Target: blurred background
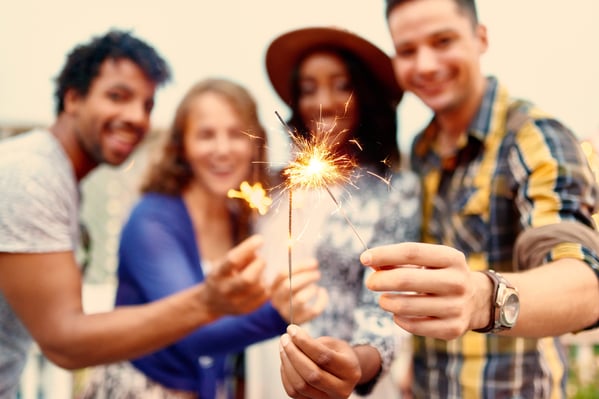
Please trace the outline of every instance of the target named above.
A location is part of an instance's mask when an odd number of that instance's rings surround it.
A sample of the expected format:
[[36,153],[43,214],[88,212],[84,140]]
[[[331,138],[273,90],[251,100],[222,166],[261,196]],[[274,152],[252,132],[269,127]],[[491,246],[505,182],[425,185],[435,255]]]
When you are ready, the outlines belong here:
[[[126,164],[118,168],[100,167],[84,181],[82,220],[90,232],[91,246],[80,257],[88,260],[85,290],[86,307],[90,312],[111,307],[115,279],[116,253],[121,226],[137,196],[137,180],[162,131],[168,126],[177,103],[187,89],[198,80],[210,76],[230,78],[246,86],[253,94],[259,105],[261,119],[269,134],[271,161],[276,164],[288,160],[288,143],[274,112],[287,116],[288,110],[270,87],[264,68],[264,53],[269,42],[282,32],[311,25],[333,25],[355,31],[392,54],[392,46],[384,19],[384,0],[255,0],[150,2],[139,0],[105,0],[99,3],[69,0],[0,0],[0,138],[37,126],[48,126],[54,119],[53,80],[62,66],[66,53],[76,45],[113,27],[129,30],[156,47],[171,65],[174,80],[158,92],[153,117],[153,134]],[[490,47],[482,62],[485,72],[498,76],[514,95],[529,98],[570,126],[582,141],[597,149],[599,132],[599,59],[596,55],[599,35],[599,2],[595,0],[573,0],[567,3],[555,0],[478,0],[480,21],[488,26]],[[49,371],[40,355],[34,354],[21,397],[68,398],[70,376],[59,371]],[[399,140],[402,151],[408,151],[414,133],[428,121],[430,114],[414,97],[406,95],[398,110],[400,118]],[[64,390],[55,382],[51,391],[43,387],[58,379],[66,381]]]

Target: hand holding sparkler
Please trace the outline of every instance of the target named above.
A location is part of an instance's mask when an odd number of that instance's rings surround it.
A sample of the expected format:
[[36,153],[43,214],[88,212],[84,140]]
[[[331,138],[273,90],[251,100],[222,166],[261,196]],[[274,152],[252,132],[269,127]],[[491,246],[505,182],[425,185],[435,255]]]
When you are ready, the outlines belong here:
[[[293,319],[294,323],[301,324],[310,320],[322,313],[328,302],[328,294],[326,290],[316,284],[320,278],[317,261],[314,259],[303,262],[292,270],[294,283],[293,288],[286,283],[289,277],[287,273],[281,272],[274,280],[271,287],[271,302],[283,318],[289,322]],[[289,305],[291,301],[294,305],[292,315]]]

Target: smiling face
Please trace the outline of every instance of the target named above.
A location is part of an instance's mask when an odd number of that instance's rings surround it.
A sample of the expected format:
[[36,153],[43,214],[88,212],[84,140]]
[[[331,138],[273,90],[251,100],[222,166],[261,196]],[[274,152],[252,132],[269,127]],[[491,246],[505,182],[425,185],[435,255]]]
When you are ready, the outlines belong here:
[[487,49],[487,37],[485,27],[474,22],[472,16],[458,6],[454,0],[413,0],[398,5],[390,13],[388,17],[389,28],[396,52],[393,62],[397,79],[404,90],[411,91],[436,113],[453,112],[469,104],[476,103],[476,99],[482,97],[485,79],[480,70],[480,57]]
[[71,89],[65,94],[65,112],[72,117],[75,138],[87,162],[96,165],[102,163],[113,165],[118,165],[125,161],[144,137],[149,129],[150,121],[150,114],[153,107],[156,84],[149,80],[140,68],[130,60],[124,59],[108,59],[101,65],[99,73],[90,86],[88,93],[84,96]]
[[353,85],[347,67],[340,56],[332,52],[318,51],[305,58],[299,68],[299,111],[305,125],[315,132],[331,131],[334,136],[342,132],[352,130],[357,122],[357,109],[356,99],[352,98]]
[[249,178],[253,156],[254,145],[250,136],[244,132],[244,125],[247,129],[239,113],[223,95],[214,92],[204,91],[189,102],[189,110],[186,121],[183,142],[185,157],[189,164],[194,177],[193,182],[204,188],[210,194],[220,197],[226,197],[229,189],[238,188],[241,182]]

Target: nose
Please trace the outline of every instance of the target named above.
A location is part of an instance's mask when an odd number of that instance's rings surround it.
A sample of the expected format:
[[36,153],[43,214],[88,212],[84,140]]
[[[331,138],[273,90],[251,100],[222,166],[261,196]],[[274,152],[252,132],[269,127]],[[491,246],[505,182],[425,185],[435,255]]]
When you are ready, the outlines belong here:
[[332,90],[328,88],[320,88],[317,93],[317,100],[319,108],[324,112],[329,111],[327,110],[335,109],[335,98]]
[[217,134],[215,138],[214,144],[215,148],[214,149],[215,153],[219,155],[225,155],[229,153],[231,149],[231,140],[228,134]]
[[137,127],[145,130],[149,127],[150,117],[150,112],[147,108],[146,104],[142,102],[134,102],[136,101],[130,103],[126,109],[125,116],[126,121],[130,124]]
[[433,49],[423,47],[418,51],[417,55],[416,66],[419,73],[424,74],[431,73],[436,71],[438,67],[438,63],[437,56]]

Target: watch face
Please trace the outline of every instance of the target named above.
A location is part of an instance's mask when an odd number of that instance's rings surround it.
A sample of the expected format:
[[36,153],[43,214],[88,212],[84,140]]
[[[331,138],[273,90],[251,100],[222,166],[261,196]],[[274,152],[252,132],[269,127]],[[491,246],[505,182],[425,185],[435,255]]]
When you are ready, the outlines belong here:
[[502,309],[502,316],[505,323],[509,326],[513,326],[518,318],[519,310],[519,299],[516,293],[512,293],[508,295]]

